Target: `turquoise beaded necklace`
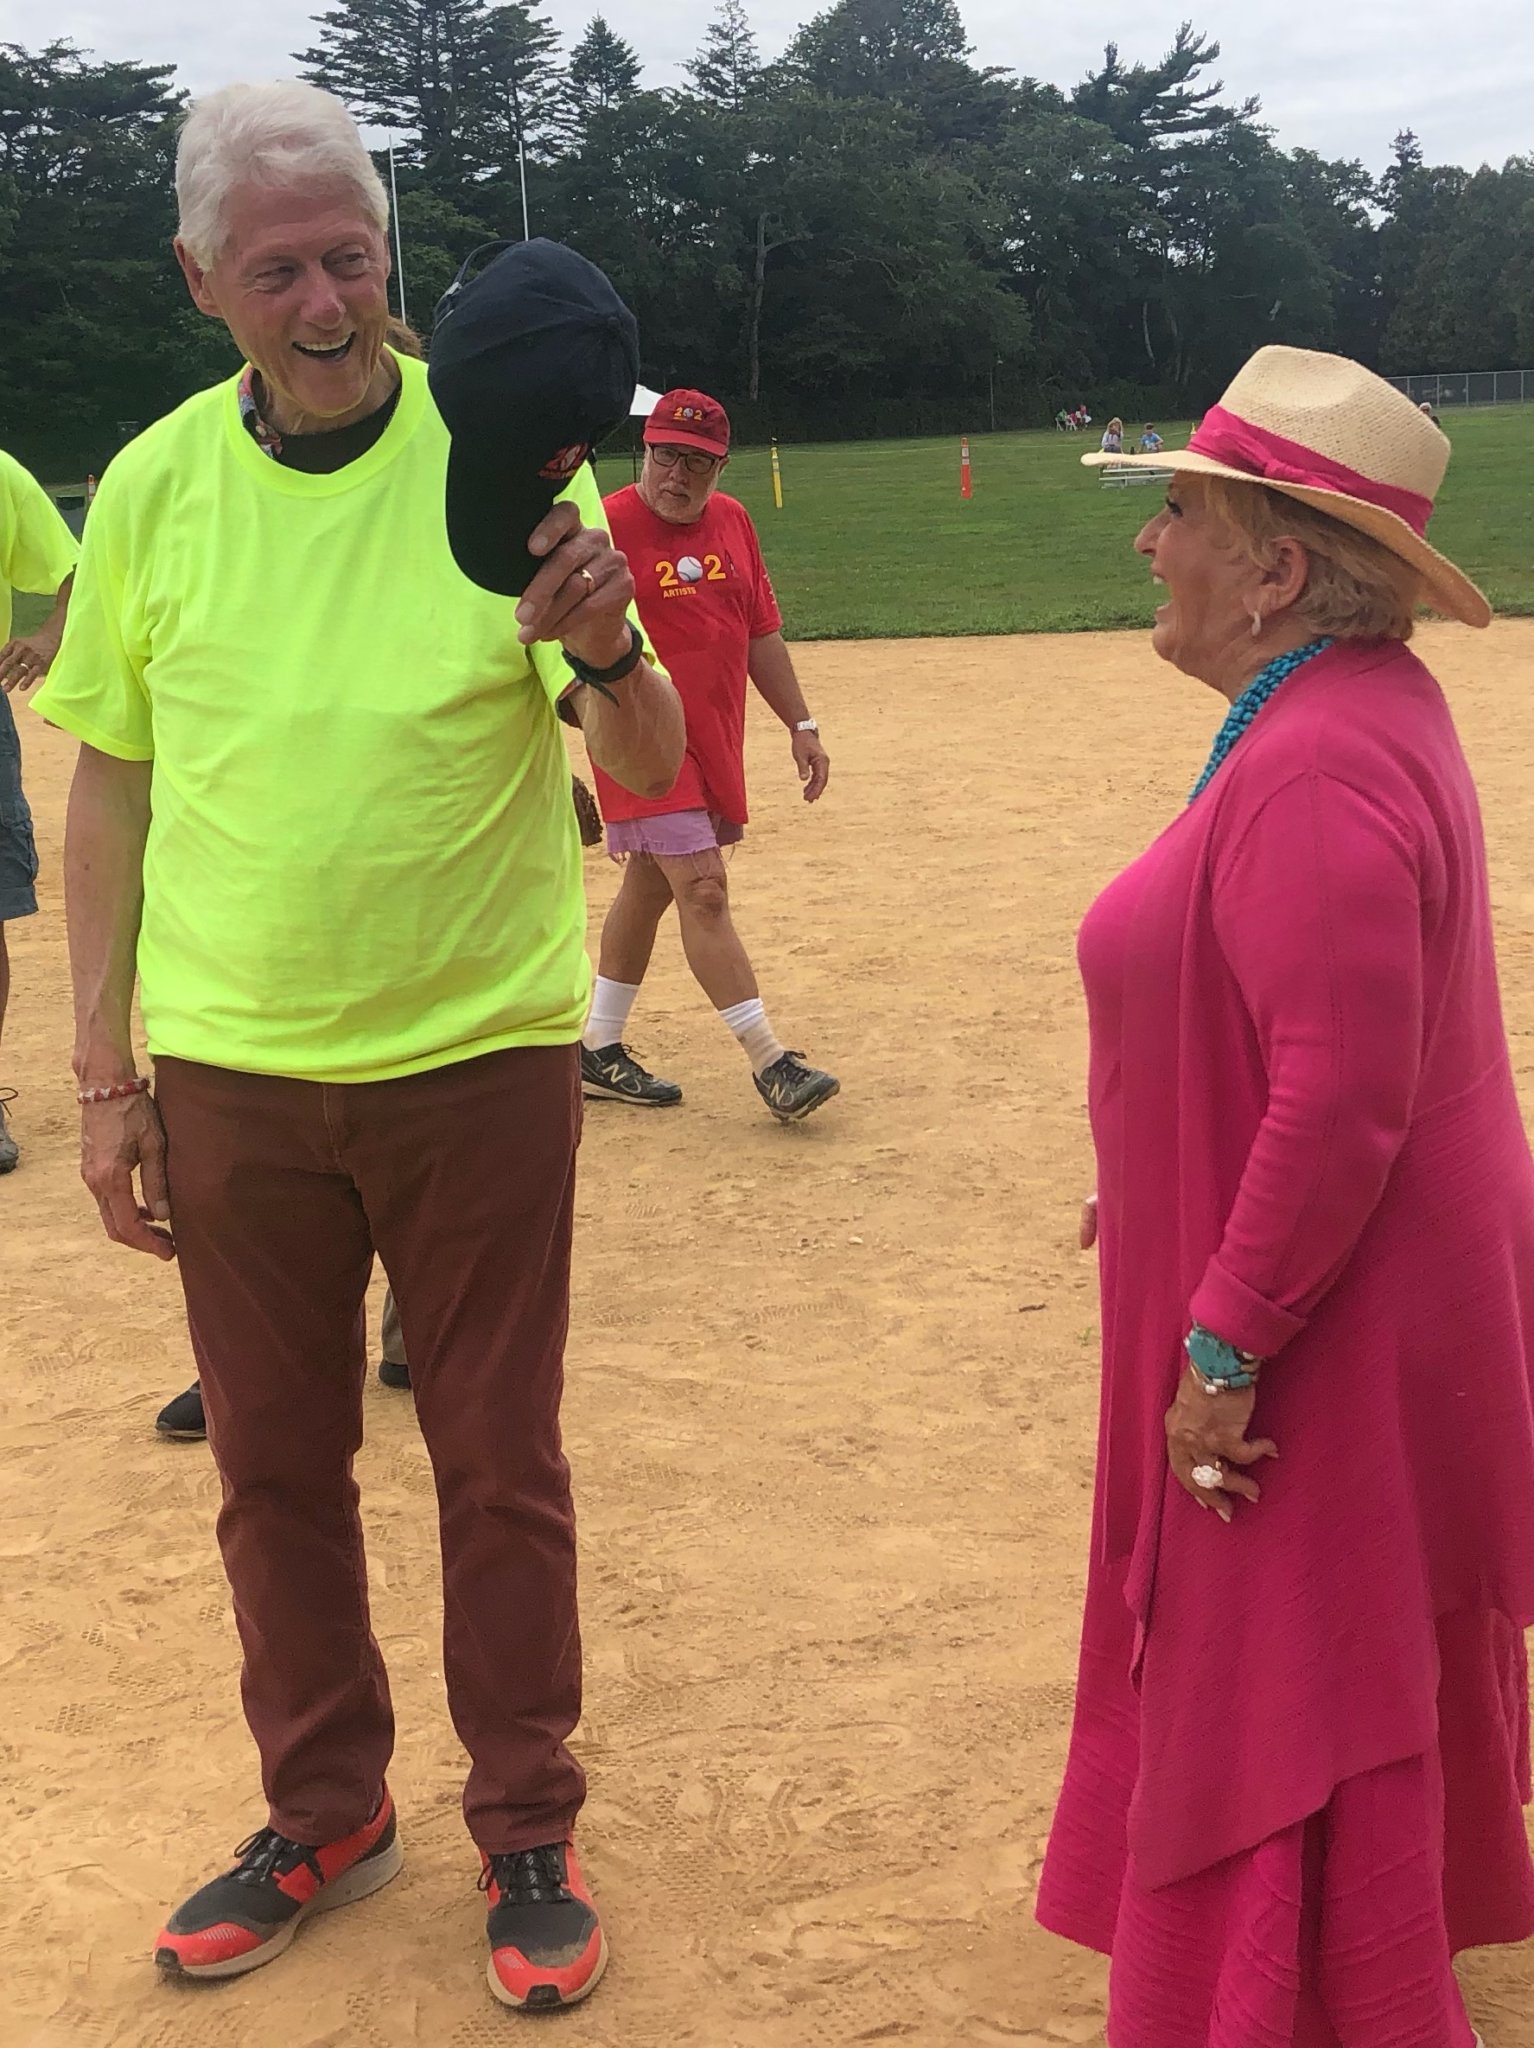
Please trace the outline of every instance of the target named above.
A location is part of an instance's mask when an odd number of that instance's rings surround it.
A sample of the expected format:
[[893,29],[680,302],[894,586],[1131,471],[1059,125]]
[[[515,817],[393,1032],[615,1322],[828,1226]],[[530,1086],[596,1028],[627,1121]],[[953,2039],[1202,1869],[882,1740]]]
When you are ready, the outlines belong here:
[[1210,757],[1188,799],[1190,805],[1209,784],[1226,758],[1280,685],[1300,667],[1333,645],[1332,637],[1321,637],[1303,646],[1280,655],[1265,666],[1231,706],[1214,742]]

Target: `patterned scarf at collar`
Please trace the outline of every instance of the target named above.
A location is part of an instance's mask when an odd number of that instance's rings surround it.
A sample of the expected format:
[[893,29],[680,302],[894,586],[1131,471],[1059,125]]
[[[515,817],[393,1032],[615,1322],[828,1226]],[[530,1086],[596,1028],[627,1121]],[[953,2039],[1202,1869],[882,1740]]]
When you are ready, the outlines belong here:
[[283,443],[280,434],[268,424],[262,414],[256,390],[257,373],[252,365],[247,365],[240,379],[238,390],[238,402],[242,423],[260,448],[274,460],[280,458]]

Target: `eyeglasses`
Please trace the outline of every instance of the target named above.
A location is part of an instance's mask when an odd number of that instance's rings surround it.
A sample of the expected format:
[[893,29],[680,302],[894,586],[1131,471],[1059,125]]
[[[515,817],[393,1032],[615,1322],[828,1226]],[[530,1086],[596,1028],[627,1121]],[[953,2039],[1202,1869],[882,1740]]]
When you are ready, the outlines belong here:
[[676,447],[650,444],[647,451],[659,467],[669,470],[680,464],[688,474],[697,477],[708,476],[718,465],[720,458],[701,452]]

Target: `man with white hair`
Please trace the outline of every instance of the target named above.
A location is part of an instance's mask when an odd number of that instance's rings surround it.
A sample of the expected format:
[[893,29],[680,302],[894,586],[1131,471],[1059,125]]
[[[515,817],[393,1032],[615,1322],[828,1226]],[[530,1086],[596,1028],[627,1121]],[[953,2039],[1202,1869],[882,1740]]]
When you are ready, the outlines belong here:
[[[535,531],[505,537],[542,560],[518,603],[462,573],[443,516],[450,439],[421,365],[387,348],[388,213],[375,168],[342,104],[311,86],[230,86],[193,107],[180,140],[178,256],[195,304],[227,326],[248,367],[165,418],[117,456],[93,508],[64,648],[36,708],[81,739],[65,851],[84,1176],[112,1241],[179,1265],[223,1496],[218,1532],[245,1655],[242,1692],[270,1811],[228,1870],[185,1900],[158,1937],[155,1960],[172,1975],[232,1977],[278,1955],[308,1912],[359,1900],[395,1875],[401,1854],[385,1775],[394,1735],[387,1679],[370,1624],[352,1458],[361,1439],[364,1295],[375,1249],[398,1288],[440,1506],[446,1691],[471,1766],[463,1804],[489,1903],[490,1987],[504,2004],[543,2010],[587,1996],[605,1965],[604,1939],[570,1839],[585,1780],[566,1743],[581,1707],[574,1528],[558,1425],[587,968],[579,852],[556,704],[581,724],[592,755],[624,785],[659,795],[674,780],[685,740],[679,702],[629,618],[633,586],[584,465]],[[136,957],[155,1089],[136,1070],[130,1024]],[[602,347],[633,323],[613,294],[611,311],[573,339]]]

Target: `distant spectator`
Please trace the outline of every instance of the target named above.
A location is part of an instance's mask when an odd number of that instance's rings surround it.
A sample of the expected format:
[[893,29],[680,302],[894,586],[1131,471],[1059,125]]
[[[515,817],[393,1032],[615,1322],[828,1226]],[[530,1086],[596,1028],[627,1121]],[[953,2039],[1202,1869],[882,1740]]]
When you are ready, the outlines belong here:
[[1441,421],[1431,402],[1425,400],[1420,402],[1418,410],[1424,415],[1436,426],[1441,426]]
[[1071,415],[1062,407],[1056,413],[1054,421],[1057,431],[1067,432],[1073,430]]
[[1163,439],[1151,423],[1146,423],[1139,444],[1139,453],[1160,453],[1164,446]]
[[1116,417],[1109,421],[1101,439],[1101,449],[1104,454],[1123,454],[1123,421]]

